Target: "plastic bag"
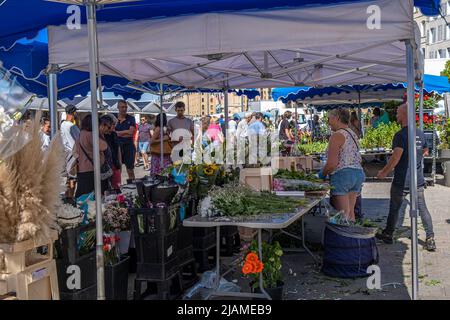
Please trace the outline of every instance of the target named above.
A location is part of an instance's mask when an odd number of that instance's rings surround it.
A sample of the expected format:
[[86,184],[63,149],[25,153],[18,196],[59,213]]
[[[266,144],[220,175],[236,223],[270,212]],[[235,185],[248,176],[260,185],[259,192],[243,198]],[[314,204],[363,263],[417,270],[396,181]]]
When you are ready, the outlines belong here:
[[[195,285],[185,294],[185,298],[191,299],[194,295],[199,294],[203,299],[208,297],[208,296],[212,291],[215,285],[216,275],[216,271],[207,271],[203,273],[203,274],[199,282]],[[220,278],[219,286],[218,291],[225,292],[240,292],[241,288],[237,285],[233,283],[228,281],[222,277]]]

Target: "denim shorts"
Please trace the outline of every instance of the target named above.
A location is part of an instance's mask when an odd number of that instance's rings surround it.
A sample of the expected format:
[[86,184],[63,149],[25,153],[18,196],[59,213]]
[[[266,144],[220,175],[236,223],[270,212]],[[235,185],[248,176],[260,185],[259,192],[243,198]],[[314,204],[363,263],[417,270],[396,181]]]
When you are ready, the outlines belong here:
[[331,188],[331,195],[340,196],[346,195],[352,192],[356,193],[360,193],[362,189],[362,185],[365,179],[365,175],[363,169],[351,168],[344,168],[334,173],[330,178]]
[[144,153],[148,152],[149,146],[149,142],[139,142],[138,147],[139,147],[139,151],[142,153]]

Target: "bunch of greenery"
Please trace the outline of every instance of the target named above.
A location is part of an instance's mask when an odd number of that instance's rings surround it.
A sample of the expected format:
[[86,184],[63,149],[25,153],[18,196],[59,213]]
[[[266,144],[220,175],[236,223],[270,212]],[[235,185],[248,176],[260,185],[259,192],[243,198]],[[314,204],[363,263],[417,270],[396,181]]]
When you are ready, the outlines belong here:
[[305,200],[301,199],[296,199],[284,197],[280,197],[268,192],[257,192],[252,190],[245,186],[234,183],[220,187],[216,187],[211,190],[208,195],[211,197],[212,210],[223,216],[252,216],[262,214],[268,214],[287,213],[292,212],[297,208],[305,205]]
[[305,144],[299,144],[297,147],[300,152],[305,155],[323,153],[326,151],[328,144],[327,142],[322,142],[318,141],[316,142],[312,142]]
[[446,123],[443,125],[442,130],[440,134],[441,143],[440,144],[438,147],[438,149],[442,150],[446,149],[450,149],[450,119],[448,119]]
[[395,134],[401,129],[400,125],[394,122],[390,122],[389,124],[381,124],[376,128],[370,128],[366,131],[363,139],[361,139],[361,147],[364,149],[382,148],[387,149],[391,149],[392,145],[392,141]]
[[320,183],[324,181],[316,177],[316,175],[312,174],[307,174],[303,172],[285,169],[279,169],[276,175],[274,175],[274,178],[287,179],[303,180],[307,181]]

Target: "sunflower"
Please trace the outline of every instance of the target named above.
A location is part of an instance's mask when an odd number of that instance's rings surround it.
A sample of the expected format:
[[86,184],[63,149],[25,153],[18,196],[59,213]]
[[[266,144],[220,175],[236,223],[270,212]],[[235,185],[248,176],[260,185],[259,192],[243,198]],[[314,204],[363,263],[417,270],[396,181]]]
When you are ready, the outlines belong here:
[[193,177],[190,173],[188,176],[188,182],[192,182],[193,181]]
[[202,171],[206,174],[204,175],[211,176],[214,174],[214,170],[210,168],[206,167],[208,168],[206,168]]

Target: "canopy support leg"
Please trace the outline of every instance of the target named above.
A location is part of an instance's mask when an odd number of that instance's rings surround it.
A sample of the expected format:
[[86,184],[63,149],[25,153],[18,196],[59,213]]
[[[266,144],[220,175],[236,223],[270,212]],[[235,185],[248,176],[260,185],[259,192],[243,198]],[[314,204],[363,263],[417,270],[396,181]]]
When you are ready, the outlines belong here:
[[417,223],[417,209],[418,205],[417,182],[417,165],[416,142],[416,132],[415,109],[414,93],[415,75],[414,58],[413,54],[414,50],[411,40],[406,40],[407,84],[407,97],[408,119],[408,147],[410,176],[410,207],[411,229],[412,275],[412,300],[418,300],[418,246]]
[[97,276],[97,300],[105,300],[104,269],[103,240],[102,206],[101,180],[100,169],[99,129],[97,91],[98,52],[96,17],[96,6],[95,2],[90,1],[86,3],[87,20],[88,26],[89,52],[89,65],[91,97],[92,117],[93,152],[94,172],[95,201],[96,205],[96,254]]
[[224,137],[228,137],[227,136],[229,121],[229,117],[228,113],[229,105],[228,94],[228,90],[226,87],[223,91],[224,97],[224,116],[225,120],[224,133]]
[[164,90],[162,82],[160,85],[160,95],[159,93],[160,101],[160,153],[161,151],[160,158],[160,168],[162,169],[164,166],[164,152],[163,154],[164,146],[164,140],[163,142],[164,137],[164,133],[163,108]]
[[423,95],[424,91],[423,82],[421,82],[419,92],[419,127],[422,132],[424,130],[423,119],[423,100],[424,102]]
[[50,114],[51,132],[51,136],[52,140],[55,137],[58,130],[58,101],[57,72],[57,65],[51,65],[47,75],[48,99],[49,110]]

